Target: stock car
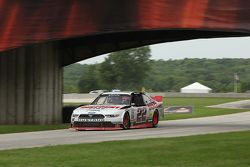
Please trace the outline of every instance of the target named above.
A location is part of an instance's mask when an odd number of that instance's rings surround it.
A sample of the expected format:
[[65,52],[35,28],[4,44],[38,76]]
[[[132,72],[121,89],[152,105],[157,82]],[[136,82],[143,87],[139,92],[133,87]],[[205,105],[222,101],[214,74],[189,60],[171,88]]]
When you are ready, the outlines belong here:
[[156,127],[158,126],[159,118],[164,116],[164,110],[163,106],[162,97],[160,96],[151,97],[145,93],[135,92],[106,92],[101,94],[89,105],[79,107],[74,110],[71,116],[71,128],[78,130],[101,130],[124,129],[137,128]]

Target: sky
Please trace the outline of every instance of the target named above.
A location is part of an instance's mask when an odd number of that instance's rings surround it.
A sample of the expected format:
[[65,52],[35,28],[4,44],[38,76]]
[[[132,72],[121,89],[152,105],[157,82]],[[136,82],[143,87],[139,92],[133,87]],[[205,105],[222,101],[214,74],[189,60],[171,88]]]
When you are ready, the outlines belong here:
[[[223,38],[205,39],[201,39],[182,41],[172,42],[150,45],[151,51],[151,55],[152,55],[151,59],[157,60],[161,59],[166,60],[172,59],[172,60],[176,59],[193,58],[206,58],[210,59],[223,58],[250,58],[250,37],[239,37],[237,38]],[[80,62],[78,63],[85,64],[93,64],[103,62],[107,54],[103,55],[92,58]]]

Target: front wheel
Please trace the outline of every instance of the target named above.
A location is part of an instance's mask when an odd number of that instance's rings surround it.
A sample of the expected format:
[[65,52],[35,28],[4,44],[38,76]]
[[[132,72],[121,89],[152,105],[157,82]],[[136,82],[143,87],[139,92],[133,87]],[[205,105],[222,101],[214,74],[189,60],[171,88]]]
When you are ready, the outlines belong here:
[[153,121],[152,119],[153,127],[157,127],[158,125],[159,120],[159,116],[158,111],[155,111],[153,115]]
[[124,114],[122,127],[124,129],[129,129],[130,127],[130,117],[128,112],[127,112]]

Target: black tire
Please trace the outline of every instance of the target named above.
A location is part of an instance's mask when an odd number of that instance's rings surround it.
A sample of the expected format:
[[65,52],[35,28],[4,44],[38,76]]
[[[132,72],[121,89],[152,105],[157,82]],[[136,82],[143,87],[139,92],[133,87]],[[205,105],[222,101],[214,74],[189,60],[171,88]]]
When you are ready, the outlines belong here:
[[158,126],[159,118],[159,116],[158,111],[155,111],[153,115],[152,123],[154,128]]
[[130,123],[130,117],[128,112],[127,112],[124,114],[122,128],[125,129],[129,129],[131,124]]

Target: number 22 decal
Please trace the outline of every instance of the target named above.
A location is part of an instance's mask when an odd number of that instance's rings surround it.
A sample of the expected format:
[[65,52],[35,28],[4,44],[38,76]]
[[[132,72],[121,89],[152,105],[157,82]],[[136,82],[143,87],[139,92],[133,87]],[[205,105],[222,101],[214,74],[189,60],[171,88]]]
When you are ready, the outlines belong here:
[[137,111],[137,123],[146,122],[146,112],[147,112],[145,108],[139,108]]

